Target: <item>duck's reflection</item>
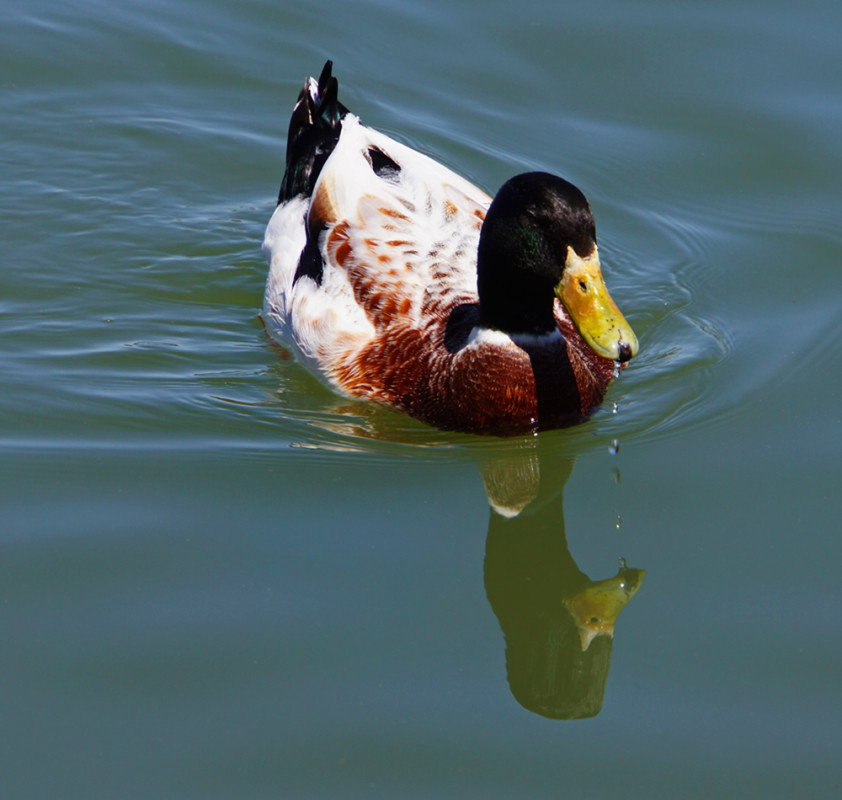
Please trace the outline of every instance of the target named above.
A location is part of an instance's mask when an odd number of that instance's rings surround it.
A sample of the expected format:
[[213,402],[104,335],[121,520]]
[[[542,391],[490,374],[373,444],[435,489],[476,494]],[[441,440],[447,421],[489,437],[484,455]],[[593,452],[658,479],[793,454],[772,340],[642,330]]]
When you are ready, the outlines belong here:
[[537,450],[493,461],[486,466],[483,476],[492,508],[486,546],[485,585],[488,598],[506,639],[506,666],[510,688],[517,701],[528,710],[553,719],[575,719],[596,716],[601,709],[610,665],[614,627],[618,614],[638,590],[646,572],[629,568],[622,562],[617,576],[594,582],[580,570],[570,554],[566,539],[563,510],[563,489],[573,467],[573,461],[548,457]]
[[[507,440],[498,448],[480,449],[483,479],[492,510],[486,543],[485,582],[487,595],[505,636],[508,679],[513,695],[524,708],[549,718],[570,719],[593,717],[601,710],[610,663],[616,617],[637,592],[645,575],[644,570],[627,568],[624,561],[615,577],[594,582],[577,567],[567,547],[562,493],[576,458],[565,451],[557,438],[542,436]],[[333,399],[323,408],[306,412],[308,440],[298,446],[346,452],[366,452],[368,444],[382,442],[431,447],[448,443],[447,435],[418,425],[405,430],[405,418],[368,403],[349,401],[340,405]],[[316,429],[330,434],[326,441],[318,441],[313,434]]]

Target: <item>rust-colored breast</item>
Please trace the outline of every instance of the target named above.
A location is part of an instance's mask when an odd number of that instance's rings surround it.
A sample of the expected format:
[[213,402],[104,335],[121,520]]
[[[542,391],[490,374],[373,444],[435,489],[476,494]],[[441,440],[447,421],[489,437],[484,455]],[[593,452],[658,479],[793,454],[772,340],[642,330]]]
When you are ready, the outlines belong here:
[[345,368],[341,380],[351,394],[398,408],[418,419],[440,428],[468,432],[513,435],[573,425],[586,419],[601,402],[613,372],[613,361],[596,356],[566,321],[559,325],[566,337],[552,345],[529,348],[496,347],[491,344],[482,344],[451,351],[445,346],[446,316],[420,331],[404,321],[391,324]]

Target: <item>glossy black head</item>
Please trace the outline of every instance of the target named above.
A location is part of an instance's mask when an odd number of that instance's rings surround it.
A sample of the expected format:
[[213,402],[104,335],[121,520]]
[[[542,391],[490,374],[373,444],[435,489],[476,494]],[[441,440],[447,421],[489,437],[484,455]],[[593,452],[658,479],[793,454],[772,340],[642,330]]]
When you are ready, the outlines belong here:
[[503,185],[489,208],[481,233],[478,254],[478,287],[482,325],[512,333],[546,333],[556,327],[553,315],[554,289],[562,278],[569,247],[582,259],[593,253],[596,241],[595,223],[587,200],[578,187],[550,173],[535,172],[515,176]]

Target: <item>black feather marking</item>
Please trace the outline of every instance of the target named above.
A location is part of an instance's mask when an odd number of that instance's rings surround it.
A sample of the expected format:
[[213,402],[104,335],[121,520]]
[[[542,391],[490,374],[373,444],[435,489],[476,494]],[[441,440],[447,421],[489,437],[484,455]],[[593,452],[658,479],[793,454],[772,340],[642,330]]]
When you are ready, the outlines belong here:
[[293,280],[293,285],[303,276],[312,278],[317,285],[321,285],[324,268],[324,263],[322,257],[320,242],[321,236],[326,227],[323,223],[316,226],[308,225],[306,244],[302,250]]
[[301,92],[291,117],[288,133],[286,157],[286,169],[278,196],[278,204],[300,195],[309,196],[327,159],[335,147],[341,132],[342,120],[349,110],[338,99],[338,82],[332,75],[332,62],[328,59],[321,73],[315,94],[311,97],[308,80]]
[[455,353],[459,351],[466,345],[471,332],[479,323],[479,306],[475,303],[462,303],[452,309],[447,320],[444,337],[444,346],[449,353]]
[[400,178],[401,168],[399,164],[379,148],[375,147],[370,147],[367,152],[367,159],[371,165],[373,172],[382,179],[396,184]]
[[317,240],[315,242],[308,237],[307,242],[301,253],[293,281],[293,285],[302,277],[309,277],[313,279],[317,285],[321,285],[324,267],[319,246]]
[[327,84],[332,79],[332,72],[333,62],[329,58],[325,63],[319,77],[318,81],[319,93],[322,94],[326,88]]

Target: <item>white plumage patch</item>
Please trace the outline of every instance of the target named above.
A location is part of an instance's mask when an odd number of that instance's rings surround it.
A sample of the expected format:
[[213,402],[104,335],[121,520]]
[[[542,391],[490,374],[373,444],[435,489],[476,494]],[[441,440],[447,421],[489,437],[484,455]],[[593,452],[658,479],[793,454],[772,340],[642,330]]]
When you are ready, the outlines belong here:
[[[345,390],[337,377],[374,337],[386,336],[396,323],[422,329],[437,319],[436,313],[456,302],[476,302],[476,256],[480,227],[491,198],[458,175],[429,158],[363,125],[350,113],[343,120],[339,141],[322,169],[311,198],[298,197],[280,205],[270,219],[263,245],[270,265],[264,301],[264,320],[270,336],[293,346],[300,358],[335,389]],[[318,245],[323,267],[319,281],[307,276],[294,277],[307,239],[308,214],[312,229],[320,230]],[[382,153],[389,169],[374,169]]]
[[515,346],[521,348],[527,347],[532,348],[547,346],[562,341],[563,337],[559,329],[543,334],[520,333],[512,335],[500,330],[487,328],[479,326],[473,329],[467,341],[466,346],[487,344],[492,347],[499,348]]

